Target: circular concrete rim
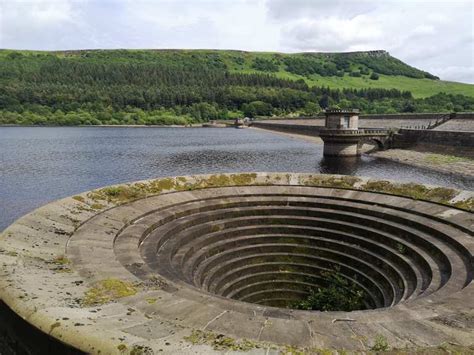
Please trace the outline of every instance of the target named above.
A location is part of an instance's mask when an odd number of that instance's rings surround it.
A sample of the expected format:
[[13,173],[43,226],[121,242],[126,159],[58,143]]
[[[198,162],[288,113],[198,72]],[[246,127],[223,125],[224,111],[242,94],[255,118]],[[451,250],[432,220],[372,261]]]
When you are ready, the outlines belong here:
[[[335,196],[355,199],[360,198],[377,204],[382,200],[389,203],[395,199],[406,208],[421,208],[437,218],[451,224],[461,226],[471,239],[462,239],[472,258],[474,248],[472,240],[473,214],[447,206],[371,192],[363,192],[364,185],[373,179],[328,175],[281,173],[246,173],[237,174],[205,175],[158,179],[120,186],[127,188],[137,186],[146,190],[145,198],[132,202],[128,200],[100,200],[101,189],[57,201],[40,208],[21,218],[3,232],[0,241],[1,274],[0,283],[0,297],[16,312],[32,324],[55,337],[86,352],[121,353],[141,347],[173,353],[213,353],[212,344],[199,341],[193,345],[183,339],[195,330],[216,332],[239,338],[248,338],[260,344],[262,354],[272,347],[287,344],[304,348],[322,348],[366,350],[373,344],[375,333],[385,337],[392,347],[434,346],[446,341],[471,346],[474,315],[472,304],[474,294],[472,281],[462,289],[439,300],[426,299],[421,305],[411,308],[403,304],[389,309],[358,312],[331,312],[327,313],[299,312],[268,308],[257,313],[254,307],[249,315],[248,304],[224,300],[209,305],[209,295],[199,294],[185,285],[173,284],[157,278],[156,283],[144,282],[128,271],[119,262],[104,266],[103,260],[114,260],[114,251],[108,247],[120,231],[155,206],[153,194],[168,197],[192,195],[193,191],[182,190],[229,186],[237,193],[246,186],[261,185],[319,186],[323,190]],[[80,301],[95,285],[104,280],[118,280],[136,285],[130,295],[98,306],[80,307]],[[458,191],[450,202],[474,198],[474,192]],[[86,226],[96,230],[97,235],[87,234],[78,239],[81,229]],[[80,258],[93,262],[83,267]],[[294,336],[281,337],[286,333],[298,334],[297,340]],[[91,248],[91,240],[98,242]]]

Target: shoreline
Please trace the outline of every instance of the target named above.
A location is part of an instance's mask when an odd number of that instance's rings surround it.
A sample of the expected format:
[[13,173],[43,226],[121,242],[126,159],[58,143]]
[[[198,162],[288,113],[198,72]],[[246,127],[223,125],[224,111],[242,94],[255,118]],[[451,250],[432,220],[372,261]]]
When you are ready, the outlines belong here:
[[428,162],[432,156],[435,160],[438,156],[442,160],[444,156],[449,159],[452,156],[433,152],[422,153],[414,150],[390,149],[392,150],[374,152],[369,154],[371,156],[379,159],[388,160],[407,165],[430,170],[463,178],[474,178],[474,160],[469,160],[469,159],[450,162],[438,162],[440,163]]
[[75,127],[84,128],[84,127],[91,128],[98,128],[96,127],[103,128],[203,128],[202,124],[184,125],[74,125],[70,126],[62,125],[24,125],[8,124],[6,125],[0,125],[0,128],[7,127],[18,127],[41,128],[77,128]]

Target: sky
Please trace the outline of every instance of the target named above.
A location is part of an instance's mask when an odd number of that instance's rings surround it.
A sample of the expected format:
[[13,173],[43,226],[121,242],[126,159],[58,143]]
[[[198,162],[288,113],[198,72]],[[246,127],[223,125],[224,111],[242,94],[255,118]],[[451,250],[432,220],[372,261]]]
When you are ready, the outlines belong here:
[[474,0],[260,0],[39,0],[0,0],[0,48],[46,50],[112,48],[178,48],[233,49],[253,51],[272,51],[287,52],[320,51],[328,52],[384,49],[406,63],[434,74],[445,80],[474,83]]

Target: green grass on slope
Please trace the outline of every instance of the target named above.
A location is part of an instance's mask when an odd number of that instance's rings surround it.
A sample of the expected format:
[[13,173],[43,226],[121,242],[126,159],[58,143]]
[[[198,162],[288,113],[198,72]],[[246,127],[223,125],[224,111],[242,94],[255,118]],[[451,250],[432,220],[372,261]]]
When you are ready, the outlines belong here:
[[347,75],[343,77],[327,77],[315,76],[308,80],[308,84],[319,86],[328,86],[332,88],[386,88],[384,89],[394,88],[403,91],[411,91],[415,98],[423,98],[431,96],[441,92],[449,94],[459,94],[474,97],[474,85],[462,83],[446,81],[425,79],[417,79],[401,76],[389,76],[379,74],[379,80],[371,80],[367,77],[351,77]]
[[[474,85],[465,83],[437,80],[411,78],[403,76],[391,76],[379,74],[379,80],[370,80],[368,76],[358,77],[352,77],[346,74],[344,77],[323,77],[318,75],[314,75],[309,78],[291,73],[282,70],[274,74],[280,78],[296,80],[303,79],[309,86],[328,86],[333,89],[354,88],[354,89],[369,88],[380,88],[389,89],[393,88],[403,91],[411,91],[415,98],[423,98],[431,96],[441,92],[449,94],[457,94],[474,97]],[[252,69],[245,69],[241,70],[233,70],[233,72],[250,73],[262,73]]]

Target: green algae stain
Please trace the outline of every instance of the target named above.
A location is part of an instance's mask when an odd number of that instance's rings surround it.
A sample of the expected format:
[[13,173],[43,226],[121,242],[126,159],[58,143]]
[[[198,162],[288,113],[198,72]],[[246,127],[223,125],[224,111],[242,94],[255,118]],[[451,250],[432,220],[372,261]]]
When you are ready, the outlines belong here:
[[111,302],[117,299],[121,298],[135,295],[138,291],[135,285],[130,282],[125,281],[117,279],[106,279],[96,283],[94,287],[92,287],[86,292],[81,304],[85,307],[100,305]]

